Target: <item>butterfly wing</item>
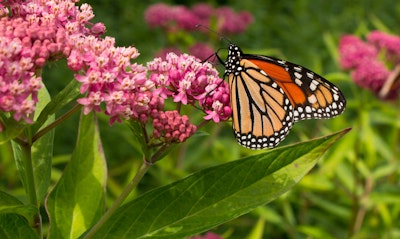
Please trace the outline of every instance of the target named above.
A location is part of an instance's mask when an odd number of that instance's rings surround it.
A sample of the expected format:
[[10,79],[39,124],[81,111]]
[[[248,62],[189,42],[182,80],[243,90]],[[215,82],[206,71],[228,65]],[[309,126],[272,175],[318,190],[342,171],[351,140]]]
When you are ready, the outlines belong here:
[[283,90],[288,97],[293,106],[293,117],[295,122],[300,120],[311,119],[331,118],[340,115],[344,110],[346,105],[346,101],[342,92],[333,84],[314,72],[302,66],[274,58],[270,57],[255,55],[245,55],[242,57],[255,64],[268,74]]
[[240,64],[244,70],[237,73],[239,74],[229,74],[229,83],[230,87],[233,124],[234,133],[239,143],[244,146],[253,149],[259,149],[267,147],[272,148],[284,139],[292,126],[293,120],[293,108],[290,101],[280,86],[262,70],[254,64],[246,59],[241,59]]
[[[244,54],[238,46],[230,44],[228,48],[228,55],[225,65],[225,73],[228,77],[231,93],[231,99],[233,126],[236,138],[241,145],[252,149],[273,148],[286,137],[294,122],[305,119],[318,118],[332,118],[342,113],[345,109],[346,101],[341,91],[335,86],[324,78],[302,66],[267,56]],[[223,61],[217,56],[221,62]]]

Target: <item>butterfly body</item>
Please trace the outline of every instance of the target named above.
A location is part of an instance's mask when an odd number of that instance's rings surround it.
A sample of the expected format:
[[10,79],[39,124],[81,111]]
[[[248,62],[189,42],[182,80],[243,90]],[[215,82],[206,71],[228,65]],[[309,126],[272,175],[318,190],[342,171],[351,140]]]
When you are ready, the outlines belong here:
[[304,67],[268,56],[244,54],[239,47],[231,43],[228,48],[228,56],[225,62],[225,76],[228,77],[231,95],[231,102],[234,133],[239,143],[244,146],[252,149],[273,148],[283,140],[289,132],[295,121],[306,119],[332,118],[340,114],[344,111],[346,103],[344,96],[337,87],[322,77]]

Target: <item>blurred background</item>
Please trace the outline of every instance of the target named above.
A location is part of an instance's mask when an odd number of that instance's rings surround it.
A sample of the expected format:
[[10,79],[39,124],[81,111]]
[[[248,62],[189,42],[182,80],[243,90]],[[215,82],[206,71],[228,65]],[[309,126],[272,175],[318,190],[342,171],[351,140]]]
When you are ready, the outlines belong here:
[[[163,1],[168,7],[179,6],[188,11],[200,3],[204,4],[215,10],[224,7],[220,14],[232,11],[238,16],[245,11],[249,23],[235,32],[223,31],[218,24],[218,14],[206,25],[209,29],[186,29],[174,26],[151,26],[145,16],[146,11],[159,1],[111,1],[99,0],[90,2],[96,15],[94,22],[103,22],[107,28],[106,35],[116,38],[117,45],[124,46],[134,45],[141,54],[137,62],[144,65],[156,56],[161,56],[166,48],[182,52],[189,52],[190,47],[200,42],[212,48],[212,52],[222,48],[219,54],[224,59],[228,42],[219,38],[223,36],[238,45],[247,53],[268,55],[291,61],[313,70],[338,86],[346,94],[347,108],[344,114],[334,119],[326,120],[312,120],[297,122],[281,146],[322,136],[349,127],[354,129],[336,144],[301,182],[283,196],[249,214],[215,228],[214,232],[228,238],[400,238],[400,153],[400,124],[399,99],[383,100],[370,91],[355,84],[350,73],[340,68],[338,47],[341,36],[351,34],[364,39],[369,32],[377,30],[395,35],[400,34],[398,27],[400,20],[400,1],[353,0],[321,1],[300,0],[294,1]],[[150,189],[173,182],[197,170],[241,158],[259,152],[246,149],[238,145],[233,135],[230,122],[216,124],[209,122],[199,133],[175,148],[173,152],[154,166],[145,177],[136,194],[140,194]],[[108,198],[111,203],[130,180],[142,158],[138,146],[125,124],[115,124],[110,128],[107,116],[99,115],[102,139],[109,169]],[[78,114],[56,129],[54,152],[54,167],[52,178],[55,182],[59,177],[74,147],[77,133]],[[0,145],[0,187],[17,194],[24,194],[16,173],[15,165],[8,145]],[[65,61],[60,61],[46,66],[44,80],[52,95],[61,90],[74,75],[65,68]],[[199,123],[204,114],[187,108],[187,114]],[[224,68],[216,64],[222,78]]]

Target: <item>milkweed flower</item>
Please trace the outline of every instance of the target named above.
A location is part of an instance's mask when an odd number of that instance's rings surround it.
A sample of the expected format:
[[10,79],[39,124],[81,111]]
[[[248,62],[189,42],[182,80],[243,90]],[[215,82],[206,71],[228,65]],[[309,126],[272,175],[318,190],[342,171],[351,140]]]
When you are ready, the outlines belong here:
[[238,34],[244,32],[248,26],[248,25],[252,23],[253,19],[252,15],[248,12],[244,11],[237,13],[232,10],[232,8],[228,7],[221,7],[217,9],[216,10],[217,28],[217,32],[219,32],[223,34]]
[[147,24],[151,27],[160,27],[168,31],[175,31],[180,29],[188,31],[194,30],[196,25],[200,24],[204,26],[211,27],[210,25],[215,21],[217,22],[217,32],[224,34],[235,34],[243,32],[253,20],[252,16],[248,11],[235,12],[232,8],[228,7],[213,8],[211,5],[204,3],[200,3],[188,8],[182,5],[171,6],[163,3],[157,3],[148,7],[145,12],[144,17]]
[[163,138],[165,142],[171,143],[172,142],[183,142],[192,135],[194,134],[197,128],[196,126],[190,123],[188,116],[184,115],[182,116],[175,110],[171,111],[165,111],[167,112],[160,111],[153,115],[153,123],[152,121],[153,129],[153,138]]
[[199,20],[197,16],[191,11],[186,7],[182,5],[172,6],[162,3],[158,3],[150,6],[145,12],[145,20],[150,27],[161,27],[167,29],[167,30],[182,29],[189,31],[194,29],[195,25],[198,24]]
[[32,123],[31,117],[35,110],[38,92],[43,86],[41,76],[37,73],[44,65],[49,58],[57,58],[57,55],[62,54],[65,46],[66,35],[64,29],[57,26],[57,22],[53,15],[47,15],[43,13],[44,9],[40,8],[40,3],[25,3],[15,4],[12,0],[3,5],[9,8],[3,8],[2,12],[11,11],[13,16],[3,16],[0,21],[0,110],[11,113],[16,121],[23,120],[28,123]]
[[381,95],[380,92],[387,81],[393,72],[394,68],[400,63],[400,37],[388,34],[378,31],[373,31],[367,35],[367,41],[362,40],[356,36],[348,35],[342,37],[339,44],[340,64],[343,69],[351,71],[351,75],[355,83],[361,87],[368,89],[386,99],[392,99],[397,97],[400,90],[399,84],[394,84],[386,95]]
[[201,236],[196,236],[188,238],[189,239],[223,239],[223,237],[214,233],[210,232],[206,233],[205,235]]
[[43,86],[39,70],[49,61],[66,58],[68,67],[75,72],[75,77],[81,84],[80,91],[83,96],[77,101],[84,106],[84,114],[93,111],[103,111],[109,115],[111,124],[116,121],[120,122],[124,119],[137,118],[146,107],[151,98],[149,91],[154,86],[146,77],[147,72],[145,67],[131,62],[140,55],[135,47],[116,47],[114,38],[110,37],[100,38],[99,36],[105,32],[105,27],[103,23],[90,23],[94,16],[91,6],[87,3],[77,7],[74,1],[40,1],[8,1],[6,6],[13,15],[0,19],[0,71],[4,75],[0,75],[0,110],[12,113],[15,120],[24,119],[27,123],[32,123],[31,118],[34,112],[37,101],[37,93]]
[[[202,63],[194,57],[186,54],[177,55],[172,53],[168,54],[165,59],[157,58],[147,64],[147,67],[133,62],[140,54],[135,47],[117,47],[114,38],[107,36],[103,38],[98,37],[106,31],[103,23],[90,23],[94,16],[92,9],[87,3],[76,7],[74,1],[27,1],[22,4],[18,1],[9,1],[7,6],[13,17],[3,17],[0,22],[0,111],[11,112],[15,120],[23,119],[32,124],[32,117],[38,100],[37,95],[43,84],[39,70],[49,61],[65,58],[68,66],[74,73],[75,79],[81,83],[80,90],[82,97],[76,101],[83,106],[83,112],[87,114],[92,111],[105,112],[110,118],[110,124],[127,120],[135,120],[143,124],[151,122],[154,129],[153,136],[162,138],[166,142],[182,142],[196,131],[196,126],[190,124],[188,117],[179,115],[179,111],[164,111],[164,102],[168,97],[178,104],[195,105],[206,113],[205,119],[217,122],[230,118],[229,94],[227,85],[218,76],[218,72],[208,63]],[[176,11],[186,11],[177,7]]]
[[174,102],[180,103],[184,105],[193,105],[198,104],[206,114],[205,119],[209,120],[213,119],[214,123],[223,120],[227,120],[231,115],[228,84],[218,77],[218,73],[209,62],[201,63],[199,59],[187,54],[177,55],[174,53],[169,53],[164,61],[160,58],[156,58],[152,61],[147,63],[147,68],[150,72],[149,79],[154,82],[156,89],[154,93],[161,96],[163,99],[172,98]]
[[101,105],[105,103],[105,113],[110,116],[110,124],[133,118],[138,118],[140,114],[150,101],[149,95],[154,85],[146,78],[147,71],[145,67],[132,62],[139,54],[136,48],[132,47],[115,47],[115,38],[107,37],[103,39],[90,36],[85,38],[78,36],[71,38],[72,43],[75,47],[71,48],[71,53],[68,59],[68,65],[76,71],[75,77],[81,84],[80,92],[87,96],[78,99],[78,103],[84,105],[84,113],[86,114],[93,110],[98,112],[102,111]]
[[213,55],[215,52],[215,50],[209,45],[205,43],[201,43],[199,42],[189,47],[188,52],[192,55],[200,59],[206,59]]
[[379,49],[384,49],[385,51],[386,56],[389,61],[397,65],[400,61],[400,37],[398,36],[388,34],[383,32],[377,31],[372,31],[367,37],[368,42],[374,46]]
[[[14,119],[18,121],[22,119],[28,123],[32,123],[32,117],[36,107],[38,91],[43,87],[40,71],[48,61],[52,61],[67,57],[69,68],[74,71],[87,71],[92,78],[99,75],[93,67],[95,63],[85,64],[94,56],[93,52],[85,51],[85,54],[81,54],[83,45],[99,42],[98,36],[105,32],[104,24],[100,23],[94,24],[90,22],[94,16],[91,6],[87,4],[76,6],[74,1],[50,1],[38,0],[36,1],[8,1],[3,4],[0,12],[5,13],[11,12],[10,16],[4,14],[0,21],[0,110],[11,113]],[[87,84],[83,84],[81,90],[90,88],[89,97],[94,103],[106,98],[96,92],[95,87],[89,88]],[[97,57],[98,64],[107,64],[101,61],[105,58]],[[112,45],[112,41],[106,39],[104,44]],[[99,46],[101,44],[94,44],[93,47]],[[96,53],[100,54],[98,48]]]
[[361,39],[355,36],[351,35],[344,35],[340,40],[339,48],[340,58],[340,64],[342,68],[347,70],[350,69],[355,68],[360,65],[364,63],[364,61],[369,61],[377,58],[379,52],[374,46],[361,40]]

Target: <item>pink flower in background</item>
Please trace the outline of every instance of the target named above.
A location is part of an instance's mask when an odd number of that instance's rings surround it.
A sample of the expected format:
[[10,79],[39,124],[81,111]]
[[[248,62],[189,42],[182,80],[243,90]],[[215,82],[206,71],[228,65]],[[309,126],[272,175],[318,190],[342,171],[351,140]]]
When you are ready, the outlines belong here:
[[341,67],[345,69],[350,69],[356,67],[361,64],[365,61],[369,61],[376,58],[378,55],[378,49],[371,45],[367,43],[362,41],[362,40],[355,36],[349,35],[344,35],[340,40],[339,46],[340,60]]
[[211,45],[204,43],[195,43],[194,45],[190,46],[188,50],[189,54],[190,54],[200,59],[205,60],[207,59],[215,53],[215,51]]
[[400,90],[400,86],[395,82],[388,82],[393,86],[389,87],[384,87],[389,90],[385,93],[381,92],[385,83],[387,83],[394,69],[399,64],[400,56],[400,37],[373,30],[367,37],[366,43],[356,36],[348,35],[342,37],[339,44],[339,48],[340,58],[339,62],[343,69],[351,71],[351,75],[355,83],[361,87],[368,89],[383,98],[390,99],[397,98]]
[[364,88],[368,88],[374,92],[379,92],[379,91],[390,74],[390,72],[385,65],[381,62],[377,60],[372,60],[368,62],[365,62],[365,64],[361,64],[352,71],[352,77],[355,83]]
[[217,32],[219,32],[223,34],[238,34],[244,32],[250,23],[252,23],[253,19],[251,14],[247,12],[243,11],[238,14],[233,11],[230,7],[221,7],[217,9],[216,10],[217,28]]
[[160,27],[168,29],[168,31],[176,28],[177,27],[188,31],[193,30],[196,24],[198,24],[199,20],[198,18],[193,12],[183,5],[171,6],[162,3],[158,3],[150,6],[145,12],[145,20],[150,27]]
[[210,5],[206,3],[199,3],[197,4],[196,4],[191,7],[191,11],[198,17],[198,21],[200,21],[196,24],[200,24],[204,26],[209,26],[211,18],[213,17],[214,12],[214,8]]
[[187,31],[191,31],[195,29],[197,23],[198,25],[199,21],[199,18],[190,10],[186,7],[177,5],[179,6],[176,6],[172,7],[172,12],[173,18],[179,28],[183,29]]
[[150,6],[145,12],[145,20],[150,27],[164,27],[168,25],[169,21],[173,20],[172,19],[172,14],[171,7],[166,4],[162,3],[158,3]]
[[367,37],[368,42],[370,43],[379,49],[385,49],[386,56],[392,63],[397,64],[400,62],[400,37],[398,36],[392,35],[378,31],[372,31]]
[[[168,36],[169,44],[173,45],[179,42],[182,48],[182,42],[187,43],[188,41],[183,37],[182,31],[196,31],[201,32],[207,35],[214,31],[221,35],[232,34],[238,34],[244,32],[253,20],[252,15],[247,11],[235,12],[231,7],[225,7],[215,8],[206,3],[198,3],[189,8],[182,5],[171,6],[163,3],[157,3],[148,7],[145,12],[144,17],[147,24],[152,28],[160,26]],[[197,42],[191,44],[184,49],[189,52],[189,53],[203,60],[208,59],[215,51],[211,46],[205,43]],[[155,55],[158,57],[164,57],[168,51],[179,53],[174,47],[169,46]],[[213,29],[211,31],[207,29]]]
[[177,47],[167,47],[165,48],[164,48],[160,51],[155,54],[155,57],[158,58],[158,57],[164,59],[165,59],[168,54],[172,52],[173,53],[177,54],[178,55],[183,54],[183,52]]
[[188,238],[189,239],[223,239],[223,237],[214,233],[210,232],[206,233],[205,235],[201,236],[197,236]]
[[252,16],[249,12],[243,11],[236,13],[231,7],[222,7],[215,9],[211,5],[204,3],[197,4],[190,8],[188,8],[182,5],[170,6],[163,3],[156,3],[147,8],[144,15],[145,20],[150,27],[161,27],[169,31],[177,27],[184,30],[189,31],[194,30],[196,25],[200,24],[209,27],[212,22],[212,19],[216,19],[217,23],[217,32],[224,34],[235,34],[243,32],[253,20]]

